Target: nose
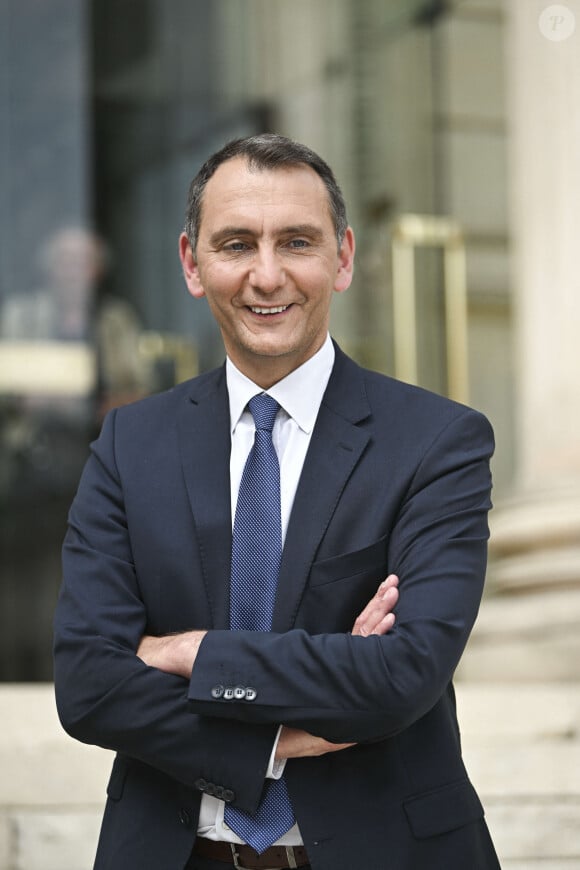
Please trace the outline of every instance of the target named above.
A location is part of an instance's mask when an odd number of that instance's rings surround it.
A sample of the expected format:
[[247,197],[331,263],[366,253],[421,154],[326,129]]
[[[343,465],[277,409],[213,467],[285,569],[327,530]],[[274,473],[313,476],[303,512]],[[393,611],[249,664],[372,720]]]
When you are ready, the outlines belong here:
[[259,248],[256,252],[253,258],[252,266],[249,277],[252,287],[266,293],[271,293],[283,286],[285,279],[285,273],[278,253],[273,248]]

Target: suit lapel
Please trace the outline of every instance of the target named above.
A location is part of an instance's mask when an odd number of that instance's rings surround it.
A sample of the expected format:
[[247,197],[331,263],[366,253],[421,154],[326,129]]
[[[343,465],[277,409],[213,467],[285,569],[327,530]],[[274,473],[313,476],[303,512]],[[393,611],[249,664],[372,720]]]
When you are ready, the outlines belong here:
[[191,393],[181,407],[178,423],[181,458],[185,482],[193,514],[207,595],[213,619],[213,628],[229,628],[229,590],[231,547],[231,516],[229,468],[230,438],[229,408],[224,367],[193,382]]
[[318,546],[330,522],[336,505],[347,482],[361,458],[370,437],[358,424],[369,416],[370,410],[365,392],[361,370],[337,348],[335,364],[319,413],[300,479],[288,527],[280,571],[272,631],[284,632],[293,627],[296,614]]
[[[369,416],[370,412],[360,368],[337,348],[335,364],[319,413],[297,490],[287,532],[279,578],[272,630],[283,632],[292,627],[316,552],[330,522],[336,505],[347,482],[361,458],[370,437],[358,424]],[[182,468],[195,524],[206,591],[215,629],[229,627],[229,594],[231,551],[231,514],[229,464],[230,450],[230,422],[225,372],[224,367],[192,382],[191,393],[181,406],[178,421]]]

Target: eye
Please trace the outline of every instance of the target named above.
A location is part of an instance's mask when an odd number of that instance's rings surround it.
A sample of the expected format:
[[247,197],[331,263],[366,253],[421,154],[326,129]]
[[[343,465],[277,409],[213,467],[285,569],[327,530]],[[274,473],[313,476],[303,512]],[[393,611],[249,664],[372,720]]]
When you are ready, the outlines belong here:
[[293,239],[289,241],[288,246],[293,249],[301,249],[309,247],[309,242],[305,239],[299,238],[297,239]]
[[224,245],[224,250],[236,253],[245,251],[249,249],[247,243],[239,241],[234,241]]

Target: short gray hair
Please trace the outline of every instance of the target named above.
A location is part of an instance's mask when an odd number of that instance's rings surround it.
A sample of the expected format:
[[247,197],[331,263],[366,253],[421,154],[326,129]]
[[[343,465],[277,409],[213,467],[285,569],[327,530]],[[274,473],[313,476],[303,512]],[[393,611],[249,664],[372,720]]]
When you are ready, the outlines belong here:
[[247,158],[249,166],[258,170],[272,169],[305,165],[313,169],[323,181],[327,191],[331,216],[334,226],[339,249],[342,243],[348,224],[344,199],[342,192],[329,165],[318,155],[308,147],[278,134],[266,133],[231,141],[208,158],[191,183],[188,197],[184,230],[194,252],[198,240],[204,194],[207,183],[222,163],[240,156]]

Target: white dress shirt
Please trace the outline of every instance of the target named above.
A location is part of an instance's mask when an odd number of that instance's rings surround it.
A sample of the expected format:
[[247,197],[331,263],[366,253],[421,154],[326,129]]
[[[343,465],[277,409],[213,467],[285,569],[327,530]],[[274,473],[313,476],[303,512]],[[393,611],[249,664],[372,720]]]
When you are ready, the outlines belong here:
[[[336,355],[329,335],[316,355],[266,391],[281,405],[273,429],[272,438],[280,466],[282,537],[284,542],[296,491],[312,433]],[[232,521],[235,515],[238,492],[245,463],[253,444],[255,427],[252,415],[247,406],[250,399],[264,391],[240,372],[228,357],[226,364],[226,374],[230,408],[231,442],[230,469]],[[224,823],[224,802],[212,796],[203,795],[197,833],[205,838],[239,843],[244,842]],[[296,824],[276,843],[287,846],[302,845],[302,840]],[[267,777],[280,778],[285,764],[275,764],[274,759],[277,739],[271,754]]]

